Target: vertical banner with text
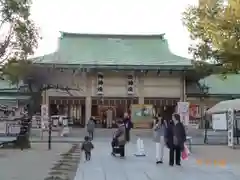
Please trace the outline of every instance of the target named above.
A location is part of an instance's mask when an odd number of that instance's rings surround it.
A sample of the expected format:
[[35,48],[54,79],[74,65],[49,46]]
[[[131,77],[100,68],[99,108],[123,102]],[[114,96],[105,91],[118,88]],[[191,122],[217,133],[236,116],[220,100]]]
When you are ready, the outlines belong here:
[[43,129],[48,128],[49,115],[48,111],[49,113],[48,105],[46,104],[42,104],[41,107],[41,122],[42,120],[41,124],[41,128]]
[[181,118],[181,122],[186,126],[190,125],[189,124],[189,102],[178,102],[177,105],[177,112],[180,116]]
[[232,148],[234,148],[234,113],[233,109],[229,109],[227,112],[228,132],[228,146]]

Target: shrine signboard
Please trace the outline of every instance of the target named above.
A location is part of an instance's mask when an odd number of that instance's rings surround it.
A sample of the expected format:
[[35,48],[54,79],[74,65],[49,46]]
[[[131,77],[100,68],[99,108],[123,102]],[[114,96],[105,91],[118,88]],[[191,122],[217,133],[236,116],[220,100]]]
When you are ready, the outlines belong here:
[[153,106],[151,105],[136,104],[131,106],[131,115],[132,121],[134,125],[134,128],[150,128],[152,127],[153,119]]

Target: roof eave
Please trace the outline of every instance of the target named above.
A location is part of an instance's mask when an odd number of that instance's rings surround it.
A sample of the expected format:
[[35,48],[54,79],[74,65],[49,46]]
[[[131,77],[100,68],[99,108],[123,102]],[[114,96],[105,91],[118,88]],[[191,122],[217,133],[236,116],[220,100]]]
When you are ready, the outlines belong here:
[[[232,97],[240,97],[240,94],[214,94],[208,93],[210,94],[204,95],[204,97],[217,97],[221,98]],[[188,97],[203,97],[203,95],[200,93],[186,93]]]
[[137,37],[146,38],[159,38],[164,39],[165,33],[157,34],[110,34],[104,33],[106,34],[102,33],[101,34],[99,33],[82,33],[66,32],[60,31],[61,37],[62,38],[66,36],[79,37],[103,37],[114,38],[112,37],[117,38],[125,37],[132,38],[130,37],[135,38],[139,38]]
[[84,65],[78,64],[64,64],[46,63],[33,63],[37,66],[51,67],[60,68],[66,68],[74,69],[78,68],[97,69],[99,68],[104,69],[109,69],[126,70],[192,70],[195,68],[191,65],[103,65],[85,64]]

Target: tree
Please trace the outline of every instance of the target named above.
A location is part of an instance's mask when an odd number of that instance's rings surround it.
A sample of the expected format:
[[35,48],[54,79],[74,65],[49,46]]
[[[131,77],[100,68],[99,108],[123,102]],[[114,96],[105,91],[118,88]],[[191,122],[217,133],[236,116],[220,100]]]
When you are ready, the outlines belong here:
[[[19,85],[17,86],[20,90],[21,87],[19,83],[21,81],[25,82],[23,83],[28,86],[28,90],[27,92],[29,96],[29,93],[32,97],[27,107],[28,107],[27,112],[28,110],[28,116],[23,118],[21,122],[21,129],[19,134],[16,139],[16,140],[2,143],[3,147],[7,147],[7,148],[11,147],[20,148],[29,148],[31,147],[29,139],[30,126],[32,117],[34,115],[36,104],[40,104],[37,100],[37,98],[41,97],[42,92],[49,89],[58,89],[64,91],[69,95],[72,96],[71,91],[72,90],[82,91],[82,89],[69,87],[59,84],[45,84],[35,76],[36,74],[35,70],[36,66],[34,65],[33,61],[29,60],[21,60],[19,61],[15,59],[10,59],[2,68],[2,75],[6,78],[10,80],[12,84]],[[39,77],[39,74],[37,74],[37,77]]]
[[39,37],[38,30],[33,22],[30,17],[31,0],[0,0],[0,58],[0,65],[2,65],[10,59],[21,60],[25,60],[30,55],[34,53],[35,48],[37,48],[38,42]]
[[[27,74],[27,67],[28,63],[27,58],[34,53],[35,48],[37,48],[38,42],[39,37],[38,30],[33,22],[30,17],[30,9],[32,4],[31,0],[0,0],[0,64],[2,75],[3,75],[11,80],[13,84],[18,84],[21,78]],[[28,137],[26,136],[26,132],[23,136],[23,128],[25,121],[22,121],[22,126],[20,134],[25,139],[23,144],[30,145]],[[12,144],[18,144],[20,143],[19,139],[23,139],[18,136],[16,141]],[[22,65],[20,66],[13,66],[15,62]]]
[[206,69],[210,64],[217,64],[218,66],[211,66],[207,69],[213,72],[220,72],[224,74],[231,72],[232,73],[238,73],[240,69],[240,0],[199,0],[199,5],[196,6],[192,5],[187,8],[183,14],[183,24],[187,27],[190,34],[191,39],[194,40],[195,44],[189,47],[189,51],[192,53],[196,63],[195,64],[202,69]]

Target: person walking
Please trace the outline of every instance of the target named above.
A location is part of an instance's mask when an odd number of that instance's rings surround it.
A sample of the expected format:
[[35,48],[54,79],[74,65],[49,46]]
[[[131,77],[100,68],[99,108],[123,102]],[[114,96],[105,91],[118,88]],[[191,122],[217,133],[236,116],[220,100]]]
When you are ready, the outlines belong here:
[[85,154],[85,160],[88,161],[91,159],[91,152],[94,147],[94,146],[91,141],[89,137],[87,136],[85,136],[84,141],[82,144],[81,148],[82,152],[83,150]]
[[126,133],[125,132],[126,136],[126,141],[129,142],[130,140],[130,132],[133,127],[133,125],[129,116],[127,112],[123,114],[125,115],[124,116],[123,121],[125,125]]
[[112,144],[111,142],[112,146],[112,155],[114,156],[119,153],[121,158],[125,157],[125,150],[126,138],[125,140],[126,136],[126,130],[125,125],[122,120],[120,120],[117,122],[118,128],[114,134]]
[[174,158],[175,160],[175,164],[179,166],[181,166],[181,153],[184,149],[184,144],[186,140],[186,134],[184,126],[180,121],[180,118],[179,114],[173,114],[172,119],[173,120],[170,120],[165,131],[165,135],[164,135],[167,147],[169,148],[169,165],[172,166],[174,165]]
[[87,125],[87,130],[90,138],[93,140],[94,134],[95,125],[94,118],[91,117],[88,122]]
[[155,117],[154,128],[153,126],[154,134],[154,140],[156,144],[156,164],[161,164],[163,163],[164,149],[165,144],[164,139],[165,124],[163,119],[160,118],[162,117]]

